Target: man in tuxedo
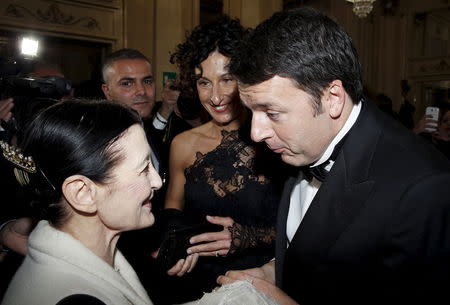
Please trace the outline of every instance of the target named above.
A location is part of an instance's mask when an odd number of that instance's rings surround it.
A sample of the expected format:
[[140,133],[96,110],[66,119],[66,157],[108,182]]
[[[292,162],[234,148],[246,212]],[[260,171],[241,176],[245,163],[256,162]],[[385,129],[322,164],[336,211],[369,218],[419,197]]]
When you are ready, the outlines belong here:
[[243,42],[230,64],[230,70],[238,79],[241,100],[252,112],[251,137],[258,142],[263,141],[288,164],[298,167],[298,175],[289,179],[286,183],[278,214],[276,253],[275,260],[259,268],[241,271],[232,271],[218,278],[218,283],[225,284],[240,279],[248,279],[259,289],[282,304],[432,304],[434,299],[442,298],[441,304],[448,303],[448,287],[450,276],[450,165],[441,154],[383,113],[370,101],[363,97],[361,67],[351,39],[342,27],[322,14],[307,7],[275,14],[256,28]]

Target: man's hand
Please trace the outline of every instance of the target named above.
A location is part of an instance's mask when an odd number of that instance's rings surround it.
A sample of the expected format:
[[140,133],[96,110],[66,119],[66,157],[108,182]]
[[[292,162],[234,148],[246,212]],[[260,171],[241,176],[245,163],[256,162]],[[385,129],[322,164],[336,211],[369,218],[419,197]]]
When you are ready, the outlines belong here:
[[208,216],[205,218],[211,223],[223,226],[225,228],[219,232],[210,232],[201,234],[194,236],[189,240],[191,244],[203,243],[198,245],[195,245],[187,249],[188,254],[198,253],[199,256],[222,256],[227,255],[230,249],[232,238],[231,234],[228,228],[234,224],[234,220],[230,217]]
[[0,232],[0,244],[9,249],[22,255],[26,255],[27,251],[28,243],[28,237],[32,230],[34,229],[36,222],[34,219],[26,217],[27,218],[20,218],[9,222],[4,226]]
[[9,99],[0,100],[0,119],[6,121],[4,122],[8,122],[12,117],[12,113],[11,111],[14,106],[13,99],[11,98],[7,98]]
[[272,261],[259,268],[256,268],[239,271],[229,271],[224,275],[217,278],[217,283],[221,285],[230,284],[236,281],[241,280],[246,280],[252,283],[255,288],[271,298],[277,302],[281,305],[290,305],[299,304],[291,298],[274,284],[275,280],[274,276],[275,272],[274,266],[276,262]]
[[162,103],[162,104],[158,112],[163,118],[167,120],[173,111],[175,105],[177,101],[180,91],[178,90],[173,90],[171,89],[174,85],[173,81],[169,80],[167,81],[166,81],[165,85],[161,93]]

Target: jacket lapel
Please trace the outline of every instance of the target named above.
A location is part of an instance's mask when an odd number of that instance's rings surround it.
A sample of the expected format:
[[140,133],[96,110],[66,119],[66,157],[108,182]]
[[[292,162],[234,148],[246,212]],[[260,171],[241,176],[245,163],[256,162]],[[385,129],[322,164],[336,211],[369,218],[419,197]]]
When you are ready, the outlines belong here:
[[294,187],[298,177],[290,177],[285,183],[279,207],[277,216],[276,241],[276,280],[277,286],[282,287],[282,272],[284,263],[284,259],[287,245],[286,226],[287,218],[289,210],[290,198],[291,193]]
[[327,256],[328,252],[342,233],[352,222],[366,202],[371,192],[374,182],[368,179],[369,171],[376,145],[380,132],[371,114],[371,106],[364,102],[362,111],[357,121],[351,130],[341,151],[327,179],[321,186],[303,219],[287,251],[287,257],[301,257],[301,264],[310,268],[319,263]]

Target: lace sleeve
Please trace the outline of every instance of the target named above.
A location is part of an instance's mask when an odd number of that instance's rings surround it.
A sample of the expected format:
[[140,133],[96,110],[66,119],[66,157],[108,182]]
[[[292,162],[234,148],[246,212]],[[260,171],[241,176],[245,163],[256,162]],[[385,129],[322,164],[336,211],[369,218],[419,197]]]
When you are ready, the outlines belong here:
[[251,248],[267,247],[271,246],[274,242],[276,236],[275,227],[261,227],[241,225],[237,223],[235,223],[231,226],[227,228],[231,234],[231,245],[229,250],[228,255],[230,255],[244,251]]

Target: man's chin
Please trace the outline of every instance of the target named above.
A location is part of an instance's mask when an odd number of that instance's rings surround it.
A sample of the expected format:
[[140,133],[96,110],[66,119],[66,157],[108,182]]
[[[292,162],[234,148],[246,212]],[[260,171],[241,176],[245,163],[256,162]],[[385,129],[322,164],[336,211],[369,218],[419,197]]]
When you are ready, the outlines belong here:
[[149,108],[151,109],[144,109],[136,107],[133,107],[133,109],[137,111],[142,119],[149,119],[151,116],[151,110],[153,109]]
[[299,157],[299,156],[282,153],[281,156],[282,161],[290,165],[299,167],[302,166],[309,164],[304,158]]
[[131,105],[131,109],[132,108],[139,113],[139,114],[143,119],[148,118],[151,116],[151,113],[154,106],[154,103],[150,102],[135,102]]

